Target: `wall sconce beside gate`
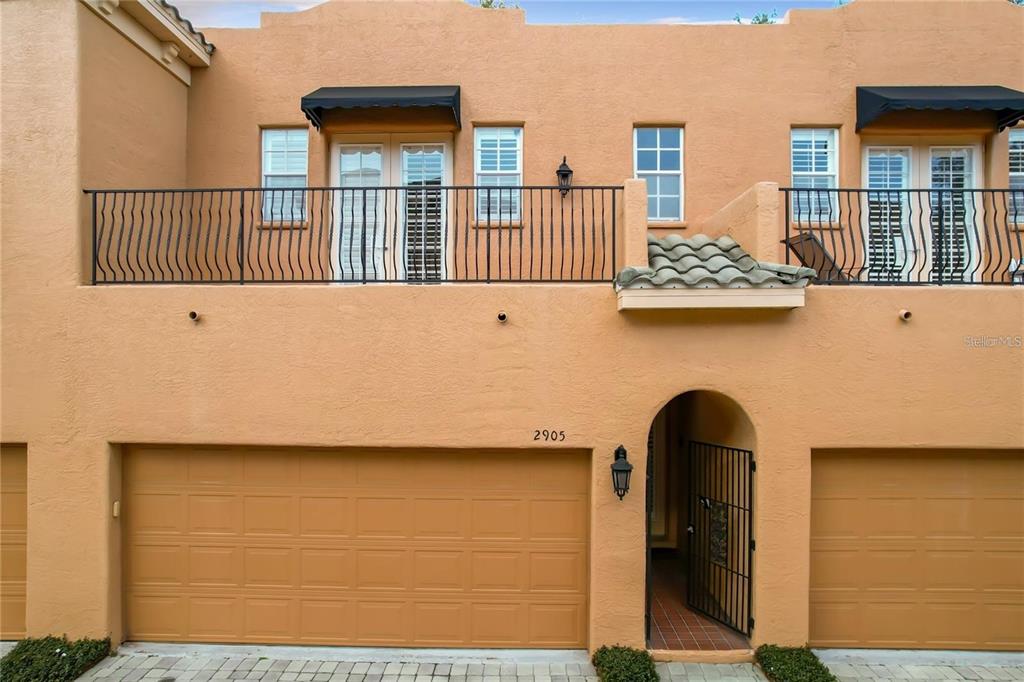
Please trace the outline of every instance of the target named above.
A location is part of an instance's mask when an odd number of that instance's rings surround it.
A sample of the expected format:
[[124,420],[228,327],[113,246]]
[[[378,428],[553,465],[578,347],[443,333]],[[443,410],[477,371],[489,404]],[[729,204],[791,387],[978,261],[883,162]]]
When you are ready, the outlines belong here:
[[623,445],[619,445],[614,452],[615,459],[611,465],[611,469],[613,488],[615,493],[621,501],[629,490],[630,482],[630,477],[634,466],[628,462],[627,456],[627,452]]

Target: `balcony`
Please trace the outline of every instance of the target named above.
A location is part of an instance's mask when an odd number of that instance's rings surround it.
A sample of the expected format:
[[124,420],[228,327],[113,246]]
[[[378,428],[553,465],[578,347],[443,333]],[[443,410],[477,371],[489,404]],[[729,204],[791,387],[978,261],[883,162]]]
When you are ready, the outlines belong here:
[[784,188],[786,263],[806,265],[817,270],[816,284],[832,285],[1024,285],[1024,189],[1000,189],[823,189]]
[[608,283],[616,273],[616,224],[623,188],[610,186],[578,186],[567,189],[550,186],[421,186],[396,187],[85,190],[91,211],[92,284],[444,283]]

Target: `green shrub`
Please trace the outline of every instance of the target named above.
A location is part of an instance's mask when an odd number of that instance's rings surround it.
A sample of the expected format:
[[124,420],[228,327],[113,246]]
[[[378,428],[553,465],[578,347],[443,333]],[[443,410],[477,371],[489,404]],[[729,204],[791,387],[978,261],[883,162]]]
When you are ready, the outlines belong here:
[[837,682],[835,678],[825,665],[821,663],[811,650],[805,647],[781,647],[773,645],[762,645],[755,652],[756,660],[769,679],[775,682]]
[[22,640],[5,656],[0,661],[0,678],[5,682],[61,682],[73,680],[110,654],[111,649],[110,640],[80,639],[70,643],[66,637],[50,636],[42,638],[30,638]]
[[653,660],[647,651],[621,646],[603,646],[594,653],[592,661],[602,682],[658,682],[659,678]]

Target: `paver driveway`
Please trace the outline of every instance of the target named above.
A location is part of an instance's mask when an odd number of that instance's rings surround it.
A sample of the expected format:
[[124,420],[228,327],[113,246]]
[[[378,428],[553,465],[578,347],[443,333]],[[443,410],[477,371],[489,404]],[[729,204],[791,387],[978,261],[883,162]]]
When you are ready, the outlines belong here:
[[[243,656],[158,652],[121,650],[123,654],[109,658],[88,672],[80,679],[101,682],[201,682],[225,680],[257,680],[263,682],[597,682],[596,672],[581,653],[573,662],[518,662],[514,660],[488,660],[483,658],[478,662],[443,663],[418,661],[345,661],[310,658],[277,658],[265,651]],[[658,667],[662,681],[707,680],[762,681],[766,679],[752,664],[723,664],[661,663]]]
[[[478,662],[431,662],[427,653],[408,657],[416,660],[371,660],[339,660],[336,652],[325,653],[312,649],[276,650],[272,647],[249,649],[127,645],[115,656],[109,658],[85,674],[81,679],[99,682],[201,682],[227,680],[257,680],[263,682],[597,682],[597,675],[583,653],[567,652],[563,662],[557,662],[558,655],[544,655],[542,663],[528,658],[524,661],[509,660],[507,654],[499,660],[482,654]],[[926,680],[932,682],[955,680],[1024,680],[1024,658],[1015,659],[997,655],[971,654],[962,662],[930,660],[926,654],[919,657],[916,652],[901,660],[883,652],[860,656],[823,654],[824,661],[841,682],[864,682],[872,680]],[[685,680],[750,681],[767,679],[753,664],[658,663],[657,668],[663,682],[681,682]]]

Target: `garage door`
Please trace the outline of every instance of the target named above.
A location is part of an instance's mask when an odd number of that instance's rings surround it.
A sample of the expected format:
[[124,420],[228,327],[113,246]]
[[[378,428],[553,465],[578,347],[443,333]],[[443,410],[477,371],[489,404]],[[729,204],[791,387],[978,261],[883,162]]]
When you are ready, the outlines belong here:
[[0,639],[19,639],[25,635],[27,505],[26,446],[1,445],[0,450]]
[[126,618],[130,640],[482,647],[584,647],[587,640],[589,454],[582,452],[544,452],[249,449],[132,447],[124,458]]
[[811,643],[818,646],[965,649],[1024,649],[1024,452],[954,451],[815,452],[812,463],[812,510],[810,620]]

